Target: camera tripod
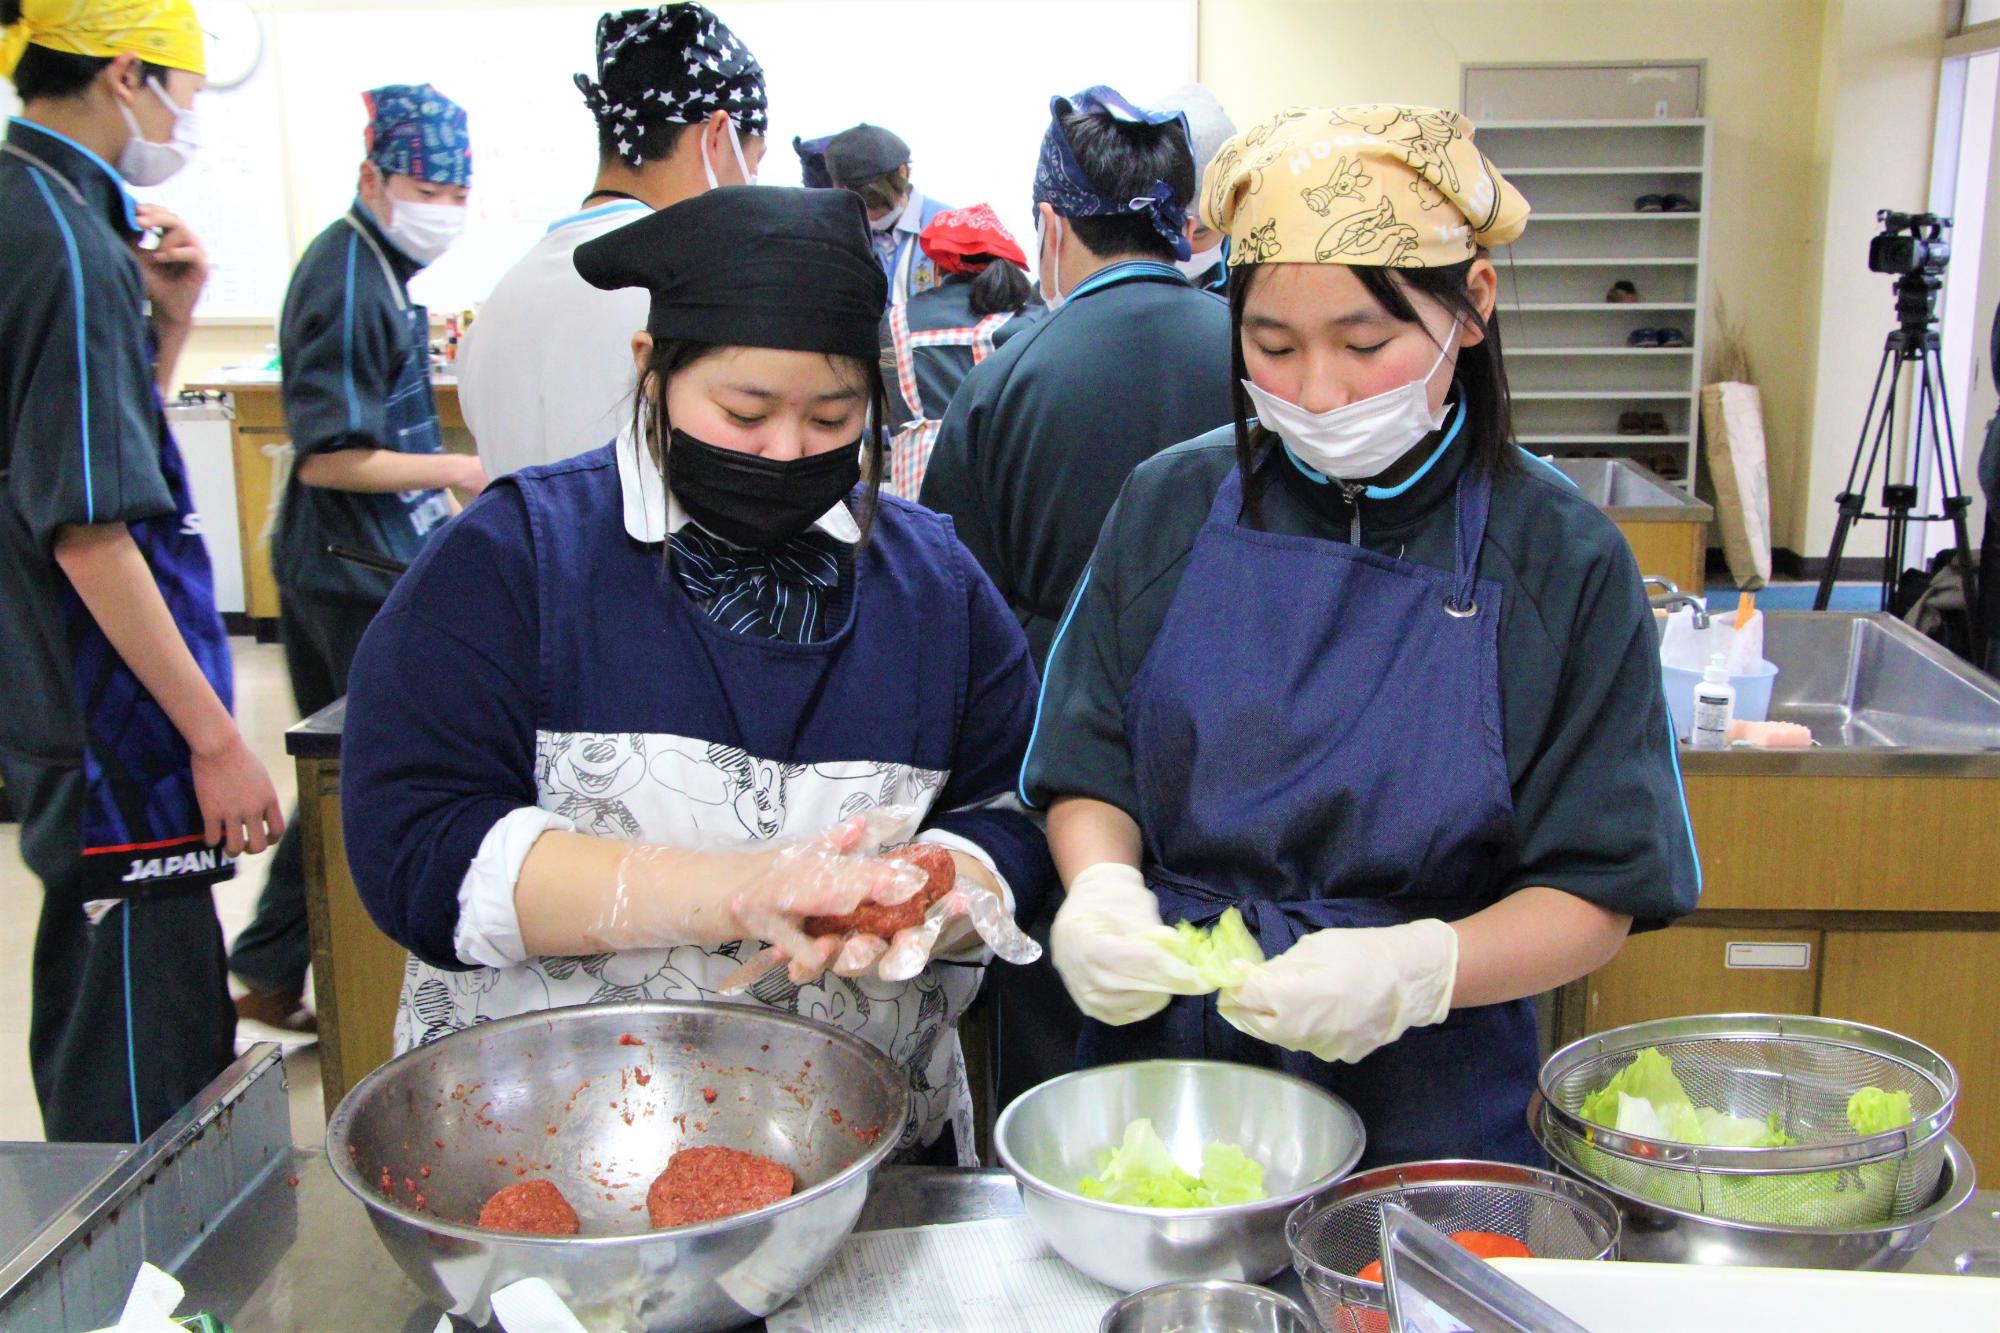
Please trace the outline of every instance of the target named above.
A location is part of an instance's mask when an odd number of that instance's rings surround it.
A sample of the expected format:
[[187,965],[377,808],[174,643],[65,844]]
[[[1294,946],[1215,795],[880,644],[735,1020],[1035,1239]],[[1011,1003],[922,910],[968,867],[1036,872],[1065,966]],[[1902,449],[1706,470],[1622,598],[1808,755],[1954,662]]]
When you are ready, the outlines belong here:
[[[1974,661],[1982,660],[1984,628],[1980,621],[1967,520],[1970,501],[1962,489],[1934,318],[1925,318],[1936,279],[1927,284],[1915,274],[1898,282],[1899,313],[1905,320],[1886,340],[1845,487],[1838,497],[1839,515],[1814,603],[1814,610],[1826,610],[1840,571],[1845,543],[1855,522],[1865,519],[1887,522],[1881,582],[1881,609],[1899,617],[1908,610],[1899,590],[1911,523],[1950,520],[1956,544],[1954,560],[1962,576]],[[1906,365],[1918,366],[1911,457],[1922,458],[1927,440],[1939,483],[1946,487],[1937,513],[1915,513],[1919,494],[1916,485],[1885,480],[1881,494],[1881,512],[1866,511],[1866,494],[1880,460],[1887,478],[1891,465],[1883,457],[1886,445],[1892,454],[1897,395]]]

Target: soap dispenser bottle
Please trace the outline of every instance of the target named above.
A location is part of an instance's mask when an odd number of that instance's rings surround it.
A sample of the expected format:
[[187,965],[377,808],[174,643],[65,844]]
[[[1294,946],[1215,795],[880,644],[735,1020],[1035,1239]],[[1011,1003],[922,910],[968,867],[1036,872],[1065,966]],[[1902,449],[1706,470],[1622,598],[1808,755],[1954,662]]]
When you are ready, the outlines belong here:
[[1694,717],[1691,741],[1695,749],[1720,749],[1728,746],[1728,732],[1733,718],[1736,693],[1730,682],[1724,658],[1720,653],[1712,657],[1694,691]]

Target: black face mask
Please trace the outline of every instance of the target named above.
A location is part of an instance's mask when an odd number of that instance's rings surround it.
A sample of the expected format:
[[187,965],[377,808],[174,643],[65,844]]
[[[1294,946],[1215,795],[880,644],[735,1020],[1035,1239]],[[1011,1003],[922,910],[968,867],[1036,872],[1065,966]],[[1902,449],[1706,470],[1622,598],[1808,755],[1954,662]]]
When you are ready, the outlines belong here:
[[670,431],[670,489],[691,518],[709,532],[734,545],[766,550],[801,534],[852,490],[861,477],[858,444],[783,462],[708,444],[676,428]]

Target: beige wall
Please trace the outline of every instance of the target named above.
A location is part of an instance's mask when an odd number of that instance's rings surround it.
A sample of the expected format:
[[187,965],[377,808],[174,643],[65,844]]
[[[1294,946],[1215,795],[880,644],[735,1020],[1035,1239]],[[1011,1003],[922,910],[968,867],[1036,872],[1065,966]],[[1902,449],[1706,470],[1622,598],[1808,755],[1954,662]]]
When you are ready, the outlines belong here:
[[[1299,102],[1406,100],[1456,106],[1462,63],[1703,58],[1707,62],[1706,111],[1715,124],[1710,241],[1711,289],[1724,290],[1732,320],[1742,320],[1766,406],[1776,545],[1822,555],[1832,521],[1832,501],[1865,406],[1867,381],[1891,316],[1886,287],[1866,272],[1865,253],[1876,207],[1923,205],[1947,0],[1393,0],[1201,0],[1200,74],[1241,124]],[[187,378],[261,354],[269,328],[199,330],[183,363]],[[367,8],[369,0],[294,0],[294,6]]]
[[[1803,321],[1813,388],[1804,425],[1811,452],[1807,475],[1787,492],[1773,491],[1775,510],[1781,493],[1790,496],[1793,548],[1808,556],[1825,556],[1837,516],[1834,498],[1844,485],[1885,338],[1895,322],[1891,279],[1867,270],[1868,241],[1877,231],[1876,210],[1922,211],[1927,205],[1938,86],[1947,7],[1943,0],[1828,0],[1821,46],[1822,83],[1816,115],[1816,153],[1822,168],[1812,211],[1823,220],[1817,241],[1815,287]],[[1861,524],[1844,549],[1851,555],[1879,556],[1882,524]],[[1873,491],[1886,479],[1879,469]]]

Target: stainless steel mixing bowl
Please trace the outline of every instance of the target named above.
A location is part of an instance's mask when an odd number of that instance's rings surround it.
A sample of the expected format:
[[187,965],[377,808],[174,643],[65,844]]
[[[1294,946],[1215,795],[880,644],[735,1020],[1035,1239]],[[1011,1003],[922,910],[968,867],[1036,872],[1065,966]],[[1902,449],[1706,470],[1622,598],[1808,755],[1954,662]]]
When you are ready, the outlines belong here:
[[1871,1271],[1899,1271],[1924,1243],[1937,1223],[1970,1200],[1976,1186],[1974,1164],[1963,1146],[1950,1134],[1941,1136],[1943,1166],[1929,1204],[1898,1221],[1847,1228],[1785,1227],[1713,1217],[1666,1206],[1585,1171],[1569,1154],[1567,1143],[1548,1131],[1544,1103],[1534,1102],[1531,1120],[1546,1152],[1565,1170],[1610,1195],[1624,1217],[1620,1257],[1632,1261]]
[[[524,1277],[546,1278],[590,1327],[678,1331],[730,1329],[776,1308],[815,1276],[849,1234],[867,1196],[874,1171],[895,1144],[909,1111],[905,1078],[888,1057],[854,1036],[796,1017],[746,1005],[639,1002],[552,1009],[476,1026],[407,1053],[368,1076],[345,1096],[327,1125],[327,1152],[338,1177],[363,1202],[385,1247],[414,1282],[442,1309],[484,1324],[492,1292]],[[709,1143],[765,1154],[794,1170],[799,1191],[779,1204],[723,1221],[652,1232],[645,1207],[648,1187],[674,1150]],[[581,1236],[537,1237],[483,1230],[472,1225],[485,1199],[504,1186],[539,1177],[554,1180],[581,1216]]]
[[[1020,1184],[1026,1213],[1044,1239],[1069,1263],[1104,1284],[1128,1292],[1175,1281],[1218,1279],[1259,1282],[1282,1270],[1289,1261],[1284,1219],[1294,1204],[1346,1176],[1362,1153],[1366,1136],[1359,1117],[1344,1101],[1305,1081],[1278,1072],[1218,1061],[1154,1060],[1102,1067],[1059,1077],[1027,1091],[1001,1114],[993,1134],[997,1155]],[[1099,1170],[1101,1154],[1119,1143],[1129,1122],[1149,1117],[1179,1163],[1193,1166],[1210,1140],[1235,1145],[1263,1166],[1269,1199],[1257,1203],[1188,1210],[1152,1209],[1091,1200],[1075,1191],[1080,1179]]]
[[1319,1333],[1310,1315],[1292,1299],[1266,1288],[1237,1282],[1209,1281],[1171,1283],[1130,1294],[1109,1309],[1100,1324],[1100,1333]]

